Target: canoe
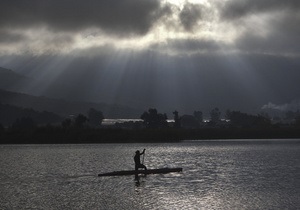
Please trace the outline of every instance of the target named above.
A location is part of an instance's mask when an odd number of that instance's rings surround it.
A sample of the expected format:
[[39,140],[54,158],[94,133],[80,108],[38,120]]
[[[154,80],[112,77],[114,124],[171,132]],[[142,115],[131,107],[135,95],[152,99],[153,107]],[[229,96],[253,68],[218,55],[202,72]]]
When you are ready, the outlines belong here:
[[139,170],[131,170],[117,171],[106,173],[98,174],[99,177],[104,176],[120,176],[129,175],[146,174],[163,174],[175,172],[181,172],[182,170],[182,168],[159,168],[161,169],[157,169]]

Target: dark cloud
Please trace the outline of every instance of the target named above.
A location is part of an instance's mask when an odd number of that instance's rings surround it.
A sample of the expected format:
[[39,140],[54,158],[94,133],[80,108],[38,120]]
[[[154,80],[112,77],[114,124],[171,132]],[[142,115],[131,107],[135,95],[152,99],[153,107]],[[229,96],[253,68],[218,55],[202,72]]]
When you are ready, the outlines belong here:
[[239,34],[235,41],[235,45],[240,51],[248,52],[278,54],[290,54],[299,55],[300,49],[300,5],[300,1],[296,0],[288,0],[284,1],[278,0],[266,0],[262,1],[258,0],[230,0],[220,6],[220,21],[231,24],[233,27]]
[[[299,55],[300,51],[300,14],[290,13],[282,13],[281,15],[277,15],[266,23],[267,29],[260,29],[259,27],[251,26],[245,26],[248,27],[236,41],[236,45],[240,50],[245,51],[253,51],[266,53],[283,54],[292,54]],[[258,32],[261,30],[266,30],[265,35],[262,35]]]
[[182,26],[183,24],[184,29],[188,31],[192,31],[194,27],[201,18],[202,14],[202,10],[201,5],[197,4],[186,3],[180,13],[179,16]]
[[29,28],[42,26],[46,26],[53,30],[68,31],[75,31],[93,27],[100,28],[106,32],[120,35],[121,34],[137,34],[141,35],[146,33],[158,19],[168,11],[168,8],[162,7],[159,0],[102,0],[87,0],[87,1],[71,0],[2,0],[0,10],[0,27],[16,28]]
[[286,12],[293,11],[299,11],[300,9],[300,1],[298,0],[262,0],[230,0],[223,4],[223,8],[221,10],[221,18],[230,19],[236,19],[244,17],[248,15],[260,13],[265,12],[275,11],[290,10]]

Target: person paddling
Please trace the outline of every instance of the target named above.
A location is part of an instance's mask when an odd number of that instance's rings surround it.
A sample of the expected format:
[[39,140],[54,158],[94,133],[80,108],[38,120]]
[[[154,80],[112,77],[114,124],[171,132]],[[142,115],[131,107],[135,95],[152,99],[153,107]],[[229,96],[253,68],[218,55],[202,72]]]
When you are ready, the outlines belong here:
[[135,166],[135,170],[138,170],[140,168],[145,168],[143,169],[147,170],[147,167],[145,165],[141,164],[140,160],[140,156],[144,154],[145,152],[145,148],[141,154],[139,150],[137,150],[135,155],[134,158]]

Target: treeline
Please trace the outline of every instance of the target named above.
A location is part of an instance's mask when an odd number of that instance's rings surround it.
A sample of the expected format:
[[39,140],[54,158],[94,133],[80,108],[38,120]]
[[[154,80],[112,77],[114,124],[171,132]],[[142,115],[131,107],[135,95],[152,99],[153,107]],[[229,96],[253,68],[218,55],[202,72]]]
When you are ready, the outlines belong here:
[[38,125],[33,117],[35,112],[26,109],[24,111],[32,114],[19,118],[12,123],[11,126],[5,127],[0,124],[0,144],[14,144],[31,143],[35,144],[66,143],[110,143],[157,142],[176,142],[184,140],[217,139],[256,139],[291,138],[300,138],[300,117],[296,118],[294,122],[289,126],[280,126],[276,124],[272,124],[270,119],[266,116],[262,115],[251,115],[237,111],[226,111],[226,121],[220,119],[221,113],[217,107],[210,111],[210,121],[204,123],[201,111],[195,111],[193,115],[186,115],[180,116],[177,111],[173,111],[174,117],[172,122],[167,122],[168,118],[166,114],[160,113],[155,109],[152,108],[141,114],[142,121],[132,123],[133,127],[122,127],[122,124],[108,127],[101,125],[104,117],[102,112],[91,108],[86,115],[82,114],[65,119],[57,124],[50,124]]
[[[287,117],[288,123],[283,123],[278,118],[275,120],[270,117],[267,113],[262,113],[255,115],[239,112],[241,111],[235,111],[227,110],[223,119],[221,119],[221,112],[218,108],[214,108],[209,112],[210,118],[206,121],[203,120],[203,113],[200,111],[194,111],[193,115],[184,115],[180,116],[179,112],[175,110],[173,113],[174,117],[174,123],[171,127],[178,128],[192,128],[196,129],[201,128],[259,128],[263,129],[267,128],[284,126],[295,127],[300,127],[300,112],[287,112]],[[144,122],[144,125],[148,128],[159,128],[170,127],[171,124],[166,122],[168,118],[166,114],[158,113],[157,109],[150,108],[149,110],[144,112],[141,116],[141,118]]]

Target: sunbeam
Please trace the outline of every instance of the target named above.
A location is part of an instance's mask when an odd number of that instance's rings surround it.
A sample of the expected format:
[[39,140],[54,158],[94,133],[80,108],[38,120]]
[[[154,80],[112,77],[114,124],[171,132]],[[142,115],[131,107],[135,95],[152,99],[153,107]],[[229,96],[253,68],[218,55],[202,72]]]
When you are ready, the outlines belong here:
[[[300,95],[300,0],[66,0],[0,0],[0,205],[0,209],[62,209],[154,209],[299,209],[300,184],[299,179]],[[97,175],[130,175],[116,179],[96,178]],[[148,149],[145,159],[145,149],[140,153],[144,146]],[[24,148],[14,144],[26,144]]]
[[70,100],[100,102],[119,104],[141,109],[156,107],[165,110],[176,110],[189,113],[196,109],[208,110],[214,107],[227,108],[251,111],[270,102],[282,104],[299,99],[300,88],[295,78],[299,78],[299,20],[299,5],[288,2],[284,4],[274,1],[267,3],[245,0],[243,4],[235,0],[222,1],[194,0],[123,0],[121,4],[118,0],[107,2],[90,0],[86,3],[80,1],[70,5],[65,1],[45,1],[40,4],[33,0],[28,0],[26,5],[20,2],[17,7],[9,1],[4,1],[0,8],[0,66],[10,69],[29,78],[21,84],[10,84],[8,89],[38,96],[45,96]]

